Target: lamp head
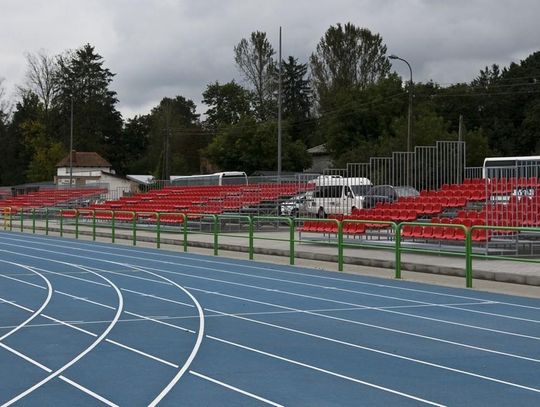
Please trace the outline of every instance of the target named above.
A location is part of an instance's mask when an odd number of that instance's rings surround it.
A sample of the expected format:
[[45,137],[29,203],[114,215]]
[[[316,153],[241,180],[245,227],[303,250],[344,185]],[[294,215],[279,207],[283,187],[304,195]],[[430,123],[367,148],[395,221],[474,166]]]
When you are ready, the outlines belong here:
[[392,54],[387,57],[390,59],[399,59],[399,57],[397,55],[393,54]]

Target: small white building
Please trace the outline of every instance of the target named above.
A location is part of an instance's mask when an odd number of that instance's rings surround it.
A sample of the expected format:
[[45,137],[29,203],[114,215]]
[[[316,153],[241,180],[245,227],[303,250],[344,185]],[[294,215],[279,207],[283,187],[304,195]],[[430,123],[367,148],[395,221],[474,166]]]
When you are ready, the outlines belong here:
[[117,176],[111,164],[105,159],[95,152],[82,152],[72,151],[71,156],[71,163],[69,154],[65,157],[56,165],[57,171],[54,182],[61,187],[63,185],[68,186],[70,183],[70,171],[73,186],[80,187],[90,186],[107,188],[109,192],[107,199],[116,199],[124,195],[136,192],[137,188],[137,184],[121,176]]

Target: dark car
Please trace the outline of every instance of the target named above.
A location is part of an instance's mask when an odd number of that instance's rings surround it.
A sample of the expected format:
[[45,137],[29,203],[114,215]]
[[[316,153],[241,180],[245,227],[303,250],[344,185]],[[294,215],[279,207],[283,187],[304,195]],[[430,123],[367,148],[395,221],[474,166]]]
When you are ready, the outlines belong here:
[[398,200],[399,198],[409,196],[418,196],[419,192],[415,188],[411,186],[401,186],[381,185],[373,186],[369,192],[366,195],[364,199],[363,206],[365,208],[372,208],[379,202],[387,202],[391,203]]

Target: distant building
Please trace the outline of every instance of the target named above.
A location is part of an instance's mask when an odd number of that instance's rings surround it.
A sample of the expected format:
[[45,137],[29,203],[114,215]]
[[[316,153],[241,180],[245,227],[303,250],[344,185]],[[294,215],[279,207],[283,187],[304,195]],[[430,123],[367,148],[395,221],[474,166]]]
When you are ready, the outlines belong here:
[[71,156],[71,168],[70,165],[70,153],[65,157],[56,165],[57,171],[54,181],[58,186],[69,186],[70,182],[70,167],[72,170],[72,185],[77,187],[92,186],[100,186],[109,190],[109,198],[114,199],[133,192],[137,189],[136,183],[115,174],[115,171],[110,163],[96,152],[82,152],[72,151]]
[[311,168],[305,169],[304,172],[313,173],[321,173],[328,168],[332,167],[332,161],[328,152],[325,144],[321,144],[308,149],[307,151],[312,158],[312,164]]

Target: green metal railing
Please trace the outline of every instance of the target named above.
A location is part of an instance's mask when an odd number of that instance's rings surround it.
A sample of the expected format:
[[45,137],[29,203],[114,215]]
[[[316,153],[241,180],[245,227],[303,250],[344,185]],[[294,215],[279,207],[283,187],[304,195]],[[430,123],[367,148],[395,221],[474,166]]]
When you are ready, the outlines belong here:
[[[475,225],[468,229],[465,225],[418,222],[406,222],[398,224],[394,222],[350,219],[341,220],[331,219],[295,218],[271,216],[255,216],[236,214],[186,214],[175,212],[142,212],[84,209],[14,209],[7,207],[0,209],[3,231],[12,231],[14,222],[18,220],[20,231],[31,230],[33,234],[44,229],[46,236],[53,230],[50,226],[51,220],[58,221],[59,229],[53,229],[63,236],[67,233],[72,234],[79,240],[81,234],[91,235],[92,240],[96,240],[98,226],[110,230],[111,243],[117,240],[117,230],[120,226],[125,230],[127,224],[132,234],[126,237],[132,241],[133,246],[137,245],[137,237],[138,227],[144,227],[146,232],[155,232],[156,247],[161,248],[163,234],[180,231],[183,251],[188,252],[189,234],[211,235],[211,245],[215,256],[219,255],[220,237],[247,239],[249,259],[254,260],[255,241],[279,241],[287,244],[290,264],[295,265],[296,244],[312,244],[335,247],[337,251],[337,265],[339,271],[343,271],[345,257],[344,252],[346,248],[389,250],[394,251],[395,267],[395,278],[400,279],[402,275],[402,254],[407,253],[419,253],[463,257],[465,262],[465,287],[473,287],[473,259],[505,260],[540,264],[540,259],[527,257],[495,255],[488,253],[473,253],[473,239],[477,233],[489,237],[506,234],[515,234],[523,232],[540,233],[540,227],[512,227]],[[407,226],[412,227],[453,228],[461,230],[461,244],[455,246],[456,250],[443,250],[437,247],[403,246],[403,228]],[[382,245],[368,239],[362,233],[352,233],[351,225],[384,225],[388,232],[387,240],[393,243]],[[254,226],[270,222],[280,227],[286,225],[287,237],[265,236]],[[322,232],[324,238],[301,238],[300,233],[307,233],[301,226],[308,222],[316,222],[325,226]],[[228,226],[238,220],[239,233],[223,232],[222,223]],[[197,222],[201,225],[199,231],[188,231],[188,222]],[[202,225],[208,219],[209,232],[204,231]],[[356,241],[349,236],[363,236]],[[31,227],[25,222],[31,218]],[[38,221],[44,221],[44,228],[41,222],[38,226]],[[173,219],[164,217],[174,215]],[[299,238],[295,239],[298,231]]]

